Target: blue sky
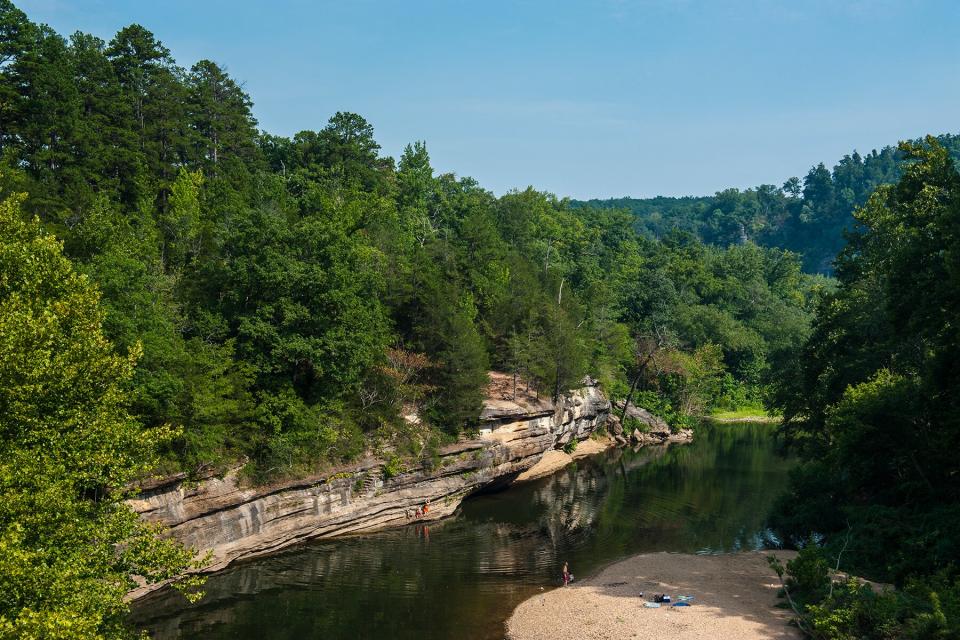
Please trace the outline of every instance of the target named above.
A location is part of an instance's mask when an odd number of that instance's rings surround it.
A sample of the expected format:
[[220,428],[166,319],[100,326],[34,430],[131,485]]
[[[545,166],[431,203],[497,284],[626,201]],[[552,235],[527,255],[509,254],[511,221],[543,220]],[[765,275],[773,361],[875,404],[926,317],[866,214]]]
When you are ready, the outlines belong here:
[[855,148],[863,152],[927,133],[960,132],[960,2],[907,0],[795,1],[594,0],[589,2],[476,0],[469,2],[370,1],[114,0],[13,0],[35,21],[48,23],[64,35],[80,29],[108,39],[122,26],[137,21],[153,31],[183,67],[205,57],[224,65],[252,96],[262,129],[284,135],[322,127],[335,110],[357,111],[371,122],[385,153],[397,157],[407,142],[424,139],[437,170],[472,176],[497,193],[530,185],[567,197],[599,197],[707,194],[723,188],[780,182],[820,161],[831,164]]

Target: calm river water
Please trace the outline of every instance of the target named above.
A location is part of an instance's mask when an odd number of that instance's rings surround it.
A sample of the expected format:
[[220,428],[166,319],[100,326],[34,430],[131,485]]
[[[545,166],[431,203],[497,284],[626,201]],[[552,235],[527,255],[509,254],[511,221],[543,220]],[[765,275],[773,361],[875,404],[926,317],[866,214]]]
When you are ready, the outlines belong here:
[[532,594],[559,584],[561,564],[567,560],[575,576],[586,576],[611,562],[639,552],[664,551],[714,553],[776,546],[765,526],[765,517],[778,493],[784,488],[790,463],[776,454],[772,425],[729,424],[701,427],[694,444],[644,448],[638,451],[613,450],[581,461],[545,479],[468,499],[453,518],[426,526],[417,525],[367,536],[314,542],[274,556],[246,563],[209,578],[203,601],[191,606],[176,594],[164,591],[138,604],[132,622],[158,639],[390,639],[503,639],[505,621],[516,605]]

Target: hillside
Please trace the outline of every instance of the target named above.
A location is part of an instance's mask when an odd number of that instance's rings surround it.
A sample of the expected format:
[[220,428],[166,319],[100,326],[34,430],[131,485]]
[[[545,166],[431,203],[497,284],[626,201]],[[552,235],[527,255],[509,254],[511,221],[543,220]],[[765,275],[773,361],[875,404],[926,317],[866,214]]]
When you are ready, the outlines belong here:
[[[853,210],[864,205],[878,185],[895,183],[902,175],[903,153],[892,145],[865,155],[854,152],[844,156],[831,170],[823,163],[813,166],[803,178],[791,177],[780,186],[767,184],[744,190],[727,189],[708,196],[633,198],[628,197],[574,201],[571,206],[623,210],[635,216],[635,228],[648,238],[662,238],[677,231],[690,233],[703,242],[723,246],[748,241],[801,254],[805,272],[832,274],[834,259],[845,243],[844,232],[854,226]],[[944,134],[936,138],[948,150],[955,161],[960,159],[960,135]]]
[[[259,482],[357,458],[368,450],[401,458],[428,458],[446,443],[475,430],[490,367],[522,376],[539,395],[556,398],[590,373],[616,398],[635,388],[635,399],[678,424],[709,408],[757,400],[775,361],[803,338],[819,283],[803,276],[793,256],[751,245],[724,250],[689,241],[651,242],[630,227],[630,218],[617,212],[576,209],[554,195],[530,189],[498,197],[471,178],[434,172],[425,143],[411,142],[398,160],[382,154],[371,122],[345,110],[287,139],[258,130],[251,98],[223,67],[208,59],[181,66],[152,32],[137,23],[123,28],[108,42],[81,32],[65,38],[5,2],[0,3],[6,41],[0,79],[4,128],[0,132],[0,197],[14,196],[24,220],[36,216],[44,233],[56,235],[66,256],[99,290],[104,332],[119,353],[141,353],[130,386],[129,409],[148,430],[172,424],[179,434],[163,448],[164,471],[198,473],[248,460],[246,472]],[[412,412],[423,418],[414,424],[401,418]]]

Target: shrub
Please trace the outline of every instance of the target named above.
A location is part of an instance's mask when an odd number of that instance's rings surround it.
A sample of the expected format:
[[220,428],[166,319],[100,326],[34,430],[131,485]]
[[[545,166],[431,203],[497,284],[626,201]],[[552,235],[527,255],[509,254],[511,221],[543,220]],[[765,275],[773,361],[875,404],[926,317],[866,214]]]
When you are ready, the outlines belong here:
[[394,454],[389,457],[383,467],[386,478],[391,478],[396,476],[403,472],[403,463],[401,457]]

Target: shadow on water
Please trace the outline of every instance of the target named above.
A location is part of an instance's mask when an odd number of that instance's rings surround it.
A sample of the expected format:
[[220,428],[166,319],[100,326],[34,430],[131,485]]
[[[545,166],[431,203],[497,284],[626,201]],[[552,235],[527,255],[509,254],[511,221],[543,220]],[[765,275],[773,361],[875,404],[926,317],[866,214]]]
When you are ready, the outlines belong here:
[[777,546],[765,526],[765,516],[786,482],[790,463],[776,454],[772,426],[759,424],[703,425],[694,444],[644,448],[638,451],[613,450],[579,462],[547,478],[467,500],[453,518],[429,525],[416,525],[367,536],[316,542],[209,577],[204,600],[192,606],[167,589],[137,604],[131,621],[157,639],[188,638],[288,639],[313,638],[485,639],[503,637],[503,623],[518,603],[544,587],[558,586],[560,566],[567,560],[574,574],[586,575],[611,562],[636,553],[658,551],[713,553]]

